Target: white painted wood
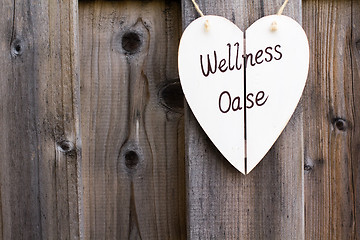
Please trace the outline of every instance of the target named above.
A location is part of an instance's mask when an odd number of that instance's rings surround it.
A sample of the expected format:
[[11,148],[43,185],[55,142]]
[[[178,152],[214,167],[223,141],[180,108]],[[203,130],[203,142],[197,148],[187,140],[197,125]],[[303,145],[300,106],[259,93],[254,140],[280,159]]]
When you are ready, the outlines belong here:
[[[253,108],[248,108],[246,113],[247,123],[247,169],[249,173],[261,160],[269,150],[277,139],[287,124],[295,109],[299,101],[303,91],[307,77],[309,64],[309,46],[307,37],[301,26],[294,20],[286,16],[271,15],[259,19],[246,30],[246,55],[253,54],[253,59],[249,55],[246,72],[246,91],[249,93],[263,91],[259,96],[264,98],[259,101],[260,107],[255,103]],[[277,31],[272,31],[271,26],[274,21],[277,23]]]

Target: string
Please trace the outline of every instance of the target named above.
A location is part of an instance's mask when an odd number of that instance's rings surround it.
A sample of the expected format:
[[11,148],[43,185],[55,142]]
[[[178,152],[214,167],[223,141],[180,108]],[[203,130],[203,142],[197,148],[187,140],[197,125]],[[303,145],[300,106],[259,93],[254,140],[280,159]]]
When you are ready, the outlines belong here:
[[[278,16],[282,15],[283,11],[287,4],[289,0],[285,0],[281,7],[280,8],[277,13]],[[277,22],[275,20],[271,25],[271,31],[276,31],[278,28]]]
[[[195,1],[196,0],[192,0],[192,2],[196,10],[202,18],[204,15],[199,6]],[[280,8],[277,13],[278,16],[282,15],[283,12],[289,0],[285,0],[281,7]],[[278,28],[277,23],[275,20],[271,25],[271,31],[276,31]],[[205,25],[206,30],[208,30],[209,26],[209,24],[208,20],[206,20]]]
[[[204,17],[204,15],[202,11],[200,9],[198,5],[195,1],[196,0],[192,0],[192,2],[195,8],[201,17]],[[207,31],[209,30],[209,22],[207,19],[204,24],[206,32]]]
[[[202,11],[200,10],[199,5],[194,1],[196,0],[192,0],[192,2],[195,8],[201,17],[205,16],[204,15]],[[281,7],[280,8],[277,13],[277,15],[282,15],[282,13],[287,4],[289,0],[285,0]]]
[[289,0],[285,0],[283,4],[280,8],[277,14],[278,15],[282,15],[282,13]]
[[195,8],[201,17],[204,17],[204,15],[200,9],[198,5],[195,1],[196,0],[192,0],[192,4],[193,3]]

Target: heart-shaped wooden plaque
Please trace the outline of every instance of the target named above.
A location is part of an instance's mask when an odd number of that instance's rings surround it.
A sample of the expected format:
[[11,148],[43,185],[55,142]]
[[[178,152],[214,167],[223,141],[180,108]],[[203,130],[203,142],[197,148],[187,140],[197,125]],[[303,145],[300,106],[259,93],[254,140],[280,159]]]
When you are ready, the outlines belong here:
[[[299,24],[288,16],[272,15],[261,18],[249,27],[244,34],[235,24],[220,16],[206,16],[196,19],[186,28],[180,41],[178,61],[180,78],[183,90],[188,103],[198,121],[214,144],[228,161],[242,173],[247,174],[257,165],[269,150],[281,133],[292,115],[302,94],[306,82],[309,63],[309,44],[305,33]],[[277,25],[277,30],[273,30],[271,26],[275,21]]]

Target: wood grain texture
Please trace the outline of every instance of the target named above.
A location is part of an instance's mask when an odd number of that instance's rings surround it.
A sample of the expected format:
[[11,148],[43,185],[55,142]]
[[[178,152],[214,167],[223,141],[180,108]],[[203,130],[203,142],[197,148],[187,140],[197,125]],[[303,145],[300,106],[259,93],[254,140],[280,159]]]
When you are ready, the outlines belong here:
[[[303,180],[303,165],[302,104],[300,104],[288,125],[276,143],[258,166],[249,174],[244,176],[229,164],[216,149],[198,124],[188,106],[185,111],[185,143],[187,176],[188,234],[189,239],[304,239]],[[243,30],[262,16],[276,13],[283,1],[203,1],[198,2],[203,13],[223,16],[231,20]],[[182,0],[184,28],[198,16],[190,0]],[[301,1],[290,1],[285,10],[284,14],[292,17],[301,22]]]
[[81,239],[80,217],[81,213],[80,149],[79,90],[77,39],[77,1],[42,1],[35,4],[25,1],[11,1],[5,0],[0,2],[0,66],[1,70],[0,83],[0,153],[1,157],[0,166],[0,239]]
[[305,143],[305,193],[306,239],[360,239],[359,221],[360,199],[360,174],[359,170],[360,148],[360,110],[359,106],[360,100],[360,80],[359,76],[360,66],[360,49],[359,45],[360,35],[360,6],[358,1],[317,1],[304,1],[304,26],[310,41],[311,53],[311,60],[308,84],[305,93],[304,133]]
[[360,89],[360,2],[353,0],[352,3],[352,35],[350,49],[351,47],[352,67],[353,76],[351,84],[353,84],[352,90],[353,98],[352,102],[353,120],[353,129],[351,135],[351,168],[352,172],[351,173],[353,192],[351,196],[352,200],[353,213],[352,232],[355,239],[360,239],[360,160],[360,125],[360,108],[357,106],[360,102],[360,93],[355,89]]
[[81,68],[82,132],[83,154],[84,202],[84,215],[85,239],[186,239],[184,147],[183,118],[183,98],[177,72],[177,49],[181,31],[180,19],[181,15],[179,4],[172,1],[108,1],[80,2]]

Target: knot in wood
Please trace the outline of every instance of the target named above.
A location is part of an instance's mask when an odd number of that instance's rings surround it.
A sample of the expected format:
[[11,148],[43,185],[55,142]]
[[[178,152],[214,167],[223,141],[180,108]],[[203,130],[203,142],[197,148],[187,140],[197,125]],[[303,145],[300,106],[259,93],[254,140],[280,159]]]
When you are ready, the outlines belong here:
[[122,42],[122,47],[125,51],[126,53],[131,55],[136,53],[139,52],[142,42],[140,34],[134,31],[129,31],[123,34],[121,42]]
[[184,95],[179,81],[178,79],[166,83],[159,89],[158,96],[160,104],[166,108],[173,111],[182,113],[184,106]]
[[73,144],[72,142],[67,140],[64,140],[57,143],[57,149],[62,152],[66,154],[72,154],[75,150],[74,142]]
[[23,52],[23,45],[21,40],[19,39],[14,39],[12,43],[11,44],[11,56],[14,57],[20,56]]
[[333,121],[334,126],[340,131],[346,131],[346,130],[348,126],[347,121],[345,119],[339,118],[335,118]]
[[134,169],[137,165],[139,162],[139,158],[138,154],[134,151],[130,150],[131,151],[126,152],[124,157],[125,159],[125,163],[126,167],[130,169]]
[[310,158],[305,158],[304,161],[304,172],[307,173],[313,170],[314,166],[314,161]]
[[142,148],[139,143],[132,140],[127,140],[123,145],[120,150],[119,155],[119,159],[118,157],[119,164],[123,165],[128,173],[134,174],[141,166],[141,162],[142,163],[144,159],[143,152]]
[[313,166],[309,164],[304,164],[304,171],[308,172],[312,170],[313,168]]

